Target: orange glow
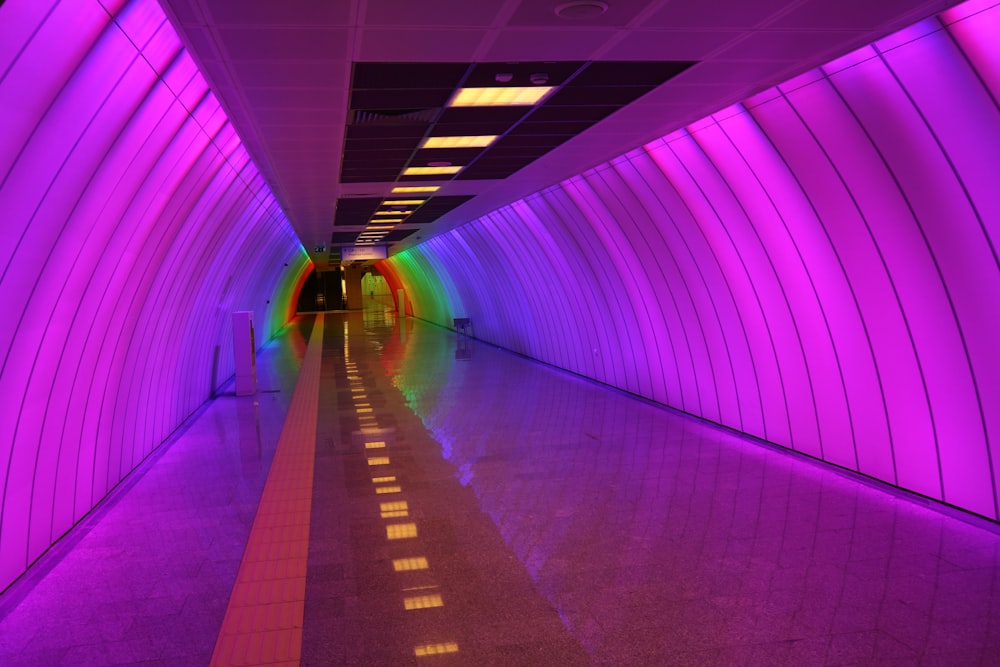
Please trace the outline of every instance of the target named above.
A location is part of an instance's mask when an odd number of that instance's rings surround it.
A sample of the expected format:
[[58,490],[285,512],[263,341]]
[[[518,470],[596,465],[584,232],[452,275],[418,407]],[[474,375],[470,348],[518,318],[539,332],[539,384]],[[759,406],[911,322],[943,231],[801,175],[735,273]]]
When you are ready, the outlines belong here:
[[386,526],[387,539],[392,540],[414,538],[418,535],[416,523],[406,523],[404,524],[391,524]]
[[398,572],[406,571],[425,570],[429,567],[427,559],[424,557],[413,557],[409,558],[397,559],[393,560],[393,569]]

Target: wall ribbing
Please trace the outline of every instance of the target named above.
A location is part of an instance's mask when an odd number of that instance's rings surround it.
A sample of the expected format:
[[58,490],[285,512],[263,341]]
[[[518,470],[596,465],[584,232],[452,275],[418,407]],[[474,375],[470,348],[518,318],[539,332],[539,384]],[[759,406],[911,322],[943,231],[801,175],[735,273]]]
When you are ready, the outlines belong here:
[[219,105],[155,1],[109,2],[12,0],[0,7],[0,188],[5,243],[0,244],[0,396],[0,591],[8,585],[103,497],[233,374],[231,311],[254,310],[259,342],[271,337],[291,317],[291,292],[300,285],[309,259]]

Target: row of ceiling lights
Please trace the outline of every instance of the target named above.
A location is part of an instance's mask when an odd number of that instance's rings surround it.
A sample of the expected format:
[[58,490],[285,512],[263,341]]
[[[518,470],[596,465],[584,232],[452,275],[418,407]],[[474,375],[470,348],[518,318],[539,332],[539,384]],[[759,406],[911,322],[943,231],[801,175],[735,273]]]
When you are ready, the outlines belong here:
[[[460,88],[446,106],[459,107],[534,106],[541,102],[555,87],[542,85],[532,86]],[[419,206],[425,203],[425,199],[385,199],[369,221],[365,231],[358,236],[355,245],[372,245],[380,241]],[[472,136],[449,136],[429,137],[420,145],[419,149],[452,148],[485,148],[498,139],[499,135],[476,135]],[[449,162],[433,161],[424,166],[406,167],[401,176],[455,175],[466,165],[453,165]],[[441,186],[396,186],[390,192],[395,195],[414,194],[431,195],[439,190]],[[542,84],[548,81],[547,75],[538,72],[530,77],[531,83]],[[501,73],[496,76],[496,81],[505,82],[510,80],[509,74]]]

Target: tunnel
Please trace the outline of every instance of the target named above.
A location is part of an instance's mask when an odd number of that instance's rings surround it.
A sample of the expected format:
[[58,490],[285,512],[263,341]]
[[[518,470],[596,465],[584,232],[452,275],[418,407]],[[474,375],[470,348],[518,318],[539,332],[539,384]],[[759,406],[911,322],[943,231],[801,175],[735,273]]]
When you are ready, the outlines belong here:
[[[220,590],[198,617],[210,626],[205,650],[170,664],[267,664],[227,659],[216,642],[257,504],[297,427],[317,495],[322,473],[347,485],[331,505],[353,503],[352,467],[330,469],[321,452],[358,444],[365,424],[345,430],[322,408],[325,395],[347,404],[360,360],[410,433],[440,458],[413,458],[490,520],[472,528],[524,561],[508,575],[560,612],[540,623],[562,638],[524,659],[487,652],[486,664],[531,664],[542,655],[571,664],[620,664],[623,653],[601,653],[599,634],[537,577],[556,560],[517,541],[554,539],[562,523],[514,524],[501,482],[492,487],[489,464],[507,451],[488,431],[549,435],[523,455],[541,457],[517,475],[552,475],[545,494],[566,481],[559,471],[620,469],[633,430],[657,447],[674,437],[646,423],[655,410],[709,433],[793,466],[819,487],[849,483],[957,530],[954,570],[976,570],[986,578],[957,590],[999,599],[1000,443],[1000,104],[1000,7],[989,0],[877,3],[852,24],[818,1],[719,3],[716,25],[695,27],[695,3],[658,2],[440,3],[438,25],[417,40],[394,14],[417,21],[391,0],[332,3],[325,9],[213,0],[8,0],[0,6],[0,353],[0,626],[11,638],[34,622],[23,606],[103,519],[220,404],[236,406],[233,312],[252,312],[261,384],[272,383],[220,425],[243,451],[220,468],[255,475],[228,570],[218,572]],[[499,133],[502,138],[455,177],[380,177],[373,165],[385,127],[398,133],[429,118],[417,98],[434,72],[471,82],[494,60],[518,76],[546,64],[554,100]],[[938,616],[928,616],[924,644],[900,649],[899,663],[991,664],[1000,645],[995,601],[947,619],[981,629],[964,641],[936,642]],[[613,443],[585,463],[545,429],[550,409],[587,424],[606,396],[623,421]],[[336,312],[296,313],[306,278],[340,282],[341,268],[380,285]],[[447,637],[407,644],[407,659],[473,659]],[[35,655],[27,641],[0,648],[13,665],[73,659],[67,646]],[[602,55],[562,64],[557,35],[601,42]],[[328,123],[304,102],[337,89],[350,104]],[[504,358],[566,379],[576,389],[542,389]],[[384,42],[358,40],[349,54],[338,41],[364,15]],[[344,80],[310,88],[303,73],[344,60]],[[382,212],[434,216],[380,232],[376,209],[411,198]],[[670,664],[753,664],[747,653],[715,652]],[[524,422],[467,425],[464,414],[501,409]],[[445,109],[428,127],[476,128],[455,109]],[[352,269],[341,247],[372,248],[384,253]],[[455,58],[477,11],[484,15],[466,61]],[[811,639],[806,632],[758,654],[795,662],[787,643]],[[412,165],[429,150],[417,133],[399,164]],[[317,35],[273,41],[264,24]],[[823,655],[797,664],[838,664],[826,629]],[[269,440],[278,450],[258,461],[246,443]],[[303,649],[291,659],[325,665],[323,653]],[[307,586],[304,636],[322,646],[312,627]],[[647,509],[652,523],[674,510],[664,502]],[[127,664],[91,652],[82,664]],[[842,664],[877,664],[874,649]],[[346,223],[350,205],[375,222]],[[532,153],[558,124],[571,129]],[[555,513],[588,501],[568,493]],[[376,339],[380,362],[356,347]],[[473,381],[516,391],[493,397]],[[663,664],[664,654],[651,652],[634,664]],[[671,69],[647,67],[656,48]],[[242,66],[259,82],[237,86]],[[367,540],[330,529],[329,540]],[[339,182],[331,198],[317,184]],[[716,590],[716,605],[738,603]],[[425,49],[415,57],[394,41]],[[266,112],[291,119],[264,123]]]

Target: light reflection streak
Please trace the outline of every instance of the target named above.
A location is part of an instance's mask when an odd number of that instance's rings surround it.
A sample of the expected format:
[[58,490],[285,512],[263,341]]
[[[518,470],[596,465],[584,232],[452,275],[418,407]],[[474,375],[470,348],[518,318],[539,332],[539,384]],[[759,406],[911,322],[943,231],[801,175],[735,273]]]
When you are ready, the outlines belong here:
[[416,523],[406,523],[404,524],[391,524],[386,526],[387,539],[392,540],[415,538],[418,534]]
[[393,565],[394,571],[399,572],[408,571],[425,570],[429,568],[429,565],[426,557],[409,557],[411,558],[393,559]]
[[414,650],[415,656],[420,657],[443,654],[457,653],[459,649],[457,642],[446,642],[444,643],[417,645]]

